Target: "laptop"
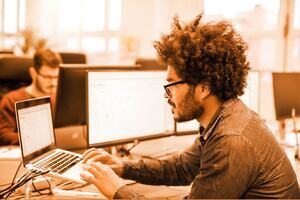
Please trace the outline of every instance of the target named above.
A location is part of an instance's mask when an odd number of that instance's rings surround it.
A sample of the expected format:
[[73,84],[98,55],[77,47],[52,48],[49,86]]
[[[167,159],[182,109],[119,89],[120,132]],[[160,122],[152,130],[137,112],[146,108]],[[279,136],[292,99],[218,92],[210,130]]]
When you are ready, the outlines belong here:
[[57,148],[53,125],[50,97],[43,97],[41,98],[37,98],[16,102],[15,104],[17,127],[19,135],[19,142],[21,147],[22,159],[24,167],[30,170],[45,171],[49,171],[48,176],[84,184],[86,182],[80,177],[80,173],[82,170],[81,164],[82,156],[79,154]]

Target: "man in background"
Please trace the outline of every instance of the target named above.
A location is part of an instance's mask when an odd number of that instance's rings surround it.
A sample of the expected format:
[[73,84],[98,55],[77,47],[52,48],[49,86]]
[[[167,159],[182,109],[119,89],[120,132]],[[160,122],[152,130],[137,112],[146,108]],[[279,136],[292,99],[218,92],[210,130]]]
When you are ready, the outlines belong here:
[[191,185],[191,189],[187,195],[187,199],[212,198],[228,198],[233,199],[246,198],[250,199],[257,198],[300,198],[299,187],[295,173],[290,162],[285,153],[261,118],[244,104],[238,97],[243,94],[249,69],[249,64],[246,58],[247,45],[242,38],[234,29],[231,24],[225,21],[210,23],[200,23],[202,16],[200,15],[189,24],[182,26],[176,16],[174,20],[171,33],[163,36],[155,45],[160,60],[168,65],[166,80],[170,83],[164,86],[168,102],[171,106],[174,118],[178,123],[195,119],[199,122],[199,134],[194,143],[185,151],[162,160],[153,159],[147,160],[142,159],[138,162],[122,161],[117,157],[109,154],[103,150],[89,149],[83,154],[85,171],[81,174],[84,179],[93,184],[105,195],[109,198],[126,199],[144,197],[121,182],[119,177],[135,180],[143,184],[160,185]]
[[27,99],[46,96],[51,96],[52,103],[54,103],[55,96],[57,84],[57,80],[59,71],[59,65],[62,61],[60,56],[56,53],[49,49],[41,49],[36,52],[33,58],[34,62],[34,66],[29,68],[29,72],[32,80],[32,82],[29,86],[20,88],[16,90],[10,92],[4,95],[0,103],[0,145],[16,145],[19,143],[18,138],[16,122],[15,115],[15,110],[14,106],[16,101],[26,100]]

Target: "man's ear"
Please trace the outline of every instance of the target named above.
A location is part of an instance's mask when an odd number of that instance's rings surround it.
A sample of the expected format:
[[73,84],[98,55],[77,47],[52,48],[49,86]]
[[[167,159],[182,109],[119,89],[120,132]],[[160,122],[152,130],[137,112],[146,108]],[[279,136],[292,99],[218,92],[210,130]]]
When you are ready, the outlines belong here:
[[211,91],[210,87],[206,85],[202,84],[198,84],[195,89],[195,92],[198,97],[202,99],[201,100],[205,99],[206,97],[210,95]]
[[33,83],[34,82],[35,82],[36,79],[38,74],[37,73],[34,67],[30,67],[29,69],[29,73],[31,77]]

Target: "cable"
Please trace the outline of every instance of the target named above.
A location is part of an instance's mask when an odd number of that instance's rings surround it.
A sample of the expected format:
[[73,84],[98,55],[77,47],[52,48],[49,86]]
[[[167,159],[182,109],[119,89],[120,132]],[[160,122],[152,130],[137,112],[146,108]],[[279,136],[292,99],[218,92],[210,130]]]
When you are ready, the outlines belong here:
[[[9,185],[12,186],[14,182],[20,168],[22,163],[22,160],[19,164],[17,169],[11,182],[12,183],[8,183],[0,185],[0,187]],[[0,190],[0,194],[2,191],[3,190]]]
[[23,181],[14,186],[10,191],[5,197],[5,199],[9,197],[15,190],[25,184],[32,179],[36,177],[44,174],[49,172],[50,171],[47,171],[43,172],[34,172],[30,173],[28,178],[27,178]]
[[12,186],[14,182],[20,168],[22,163],[22,161],[21,161],[18,167],[12,180],[11,184]]
[[[47,188],[51,191],[47,193],[43,193],[38,190],[37,189],[35,186],[34,182],[32,181],[32,185],[34,189],[34,192],[36,192],[41,195],[50,195],[52,193],[51,190],[51,185],[48,179],[46,178],[42,175],[43,178],[47,181],[49,188]],[[35,179],[31,179],[33,180]]]
[[33,171],[30,170],[26,171],[25,171],[23,175],[14,183],[9,187],[1,191],[0,192],[0,198],[2,198],[6,199],[18,188],[25,184],[29,181],[38,176],[43,175],[49,172],[49,170],[45,171],[31,170]]
[[140,142],[139,140],[135,140],[134,139],[133,144],[130,148],[126,149],[124,145],[121,146],[121,148],[117,148],[118,152],[121,157],[126,156],[128,156],[129,155],[131,150],[139,144]]

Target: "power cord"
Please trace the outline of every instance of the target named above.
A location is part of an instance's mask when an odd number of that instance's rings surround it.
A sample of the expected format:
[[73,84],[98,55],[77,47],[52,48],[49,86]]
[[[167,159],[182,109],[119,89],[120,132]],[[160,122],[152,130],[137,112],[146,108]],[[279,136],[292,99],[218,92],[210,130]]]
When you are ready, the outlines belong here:
[[10,185],[11,186],[7,187],[4,189],[0,191],[0,198],[4,198],[1,196],[2,193],[9,190],[9,188],[13,186],[15,179],[21,166],[22,162],[22,160],[19,164],[17,169],[11,182],[12,183],[9,183],[1,185],[2,186]]
[[118,155],[119,153],[120,157],[127,156],[129,155],[131,150],[139,144],[141,142],[138,140],[134,140],[133,145],[131,147],[127,148],[126,149],[124,145],[121,145],[119,148],[117,145]]
[[32,179],[32,185],[34,189],[34,192],[36,192],[41,195],[50,195],[52,193],[51,190],[51,184],[47,178],[42,175],[42,176],[46,181],[48,184],[49,188],[49,192],[45,193],[40,192],[36,187],[34,181],[35,178]]
[[22,160],[19,164],[14,176],[12,180],[11,185],[12,186],[15,180],[15,178],[16,178],[22,164]]
[[[0,199],[6,199],[18,188],[25,184],[29,181],[38,176],[43,175],[49,172],[49,170],[45,171],[33,170],[26,170],[21,177],[15,182],[11,182],[13,183],[8,187],[0,191]],[[14,177],[13,181],[14,181],[15,177]],[[50,183],[49,184],[50,186]]]

